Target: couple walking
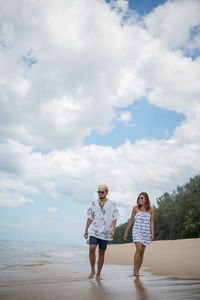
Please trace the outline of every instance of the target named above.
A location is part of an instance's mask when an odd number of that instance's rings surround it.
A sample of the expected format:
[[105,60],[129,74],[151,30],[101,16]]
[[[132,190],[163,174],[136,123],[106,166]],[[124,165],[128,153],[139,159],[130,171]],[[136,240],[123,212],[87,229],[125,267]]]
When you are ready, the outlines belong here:
[[[119,213],[115,203],[108,199],[107,197],[109,189],[107,185],[100,185],[97,192],[99,198],[93,202],[87,212],[87,219],[84,237],[88,240],[88,230],[90,226],[89,244],[90,244],[89,256],[91,269],[91,272],[88,278],[92,279],[95,275],[96,248],[98,244],[99,249],[98,266],[96,275],[96,279],[100,279],[101,270],[103,266],[105,253],[108,242],[112,240],[114,236],[117,219],[119,217]],[[149,246],[154,237],[154,208],[150,204],[148,194],[142,191],[137,198],[137,204],[133,207],[131,216],[124,234],[124,240],[127,240],[128,232],[134,220],[134,227],[133,225],[132,235],[136,250],[134,257],[134,269],[133,276],[139,276],[139,270],[142,264],[145,248],[148,244]]]

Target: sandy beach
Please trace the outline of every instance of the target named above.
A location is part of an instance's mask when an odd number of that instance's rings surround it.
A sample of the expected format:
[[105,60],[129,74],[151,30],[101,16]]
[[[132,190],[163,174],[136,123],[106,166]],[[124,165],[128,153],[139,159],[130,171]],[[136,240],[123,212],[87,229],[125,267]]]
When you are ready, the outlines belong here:
[[[200,300],[200,278],[192,278],[192,276],[198,268],[199,258],[195,259],[197,263],[193,264],[194,254],[193,249],[199,248],[199,239],[195,240],[183,241],[178,241],[179,247],[176,240],[171,244],[176,246],[167,247],[169,241],[161,242],[154,242],[152,247],[148,247],[145,260],[145,265],[151,267],[151,259],[157,255],[158,264],[164,254],[174,256],[171,262],[173,266],[176,256],[189,257],[184,255],[186,249],[192,257],[192,264],[190,265],[195,267],[192,274],[187,273],[187,277],[175,276],[175,271],[172,276],[165,276],[167,273],[167,269],[163,268],[165,275],[160,276],[152,274],[155,270],[156,262],[152,267],[145,272],[145,267],[141,270],[144,276],[136,278],[132,276],[132,269],[133,244],[115,245],[109,245],[106,260],[107,264],[103,266],[100,282],[94,279],[88,279],[90,268],[88,254],[89,246],[85,246],[75,247],[71,246],[11,241],[0,241],[0,300],[7,300],[86,300],[90,299],[103,300],[127,300],[131,299],[140,300],[169,300],[185,299]],[[167,261],[165,258],[160,267],[162,268]],[[179,254],[174,255],[178,249]],[[188,263],[186,258],[184,265]]]
[[[200,238],[195,239],[170,240],[162,241],[153,241],[152,246],[146,247],[145,252],[143,264],[143,270],[150,272],[155,275],[173,276],[177,276],[194,277],[200,278]],[[135,252],[135,246],[131,243],[126,244],[114,245],[109,245],[107,250],[105,264],[121,265],[133,265],[133,256]]]

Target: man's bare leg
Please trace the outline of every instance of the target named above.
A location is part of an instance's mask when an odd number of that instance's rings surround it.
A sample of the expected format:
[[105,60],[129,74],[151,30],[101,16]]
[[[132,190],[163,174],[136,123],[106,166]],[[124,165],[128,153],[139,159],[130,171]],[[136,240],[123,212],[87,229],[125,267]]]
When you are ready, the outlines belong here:
[[89,276],[87,277],[90,279],[92,279],[94,277],[95,273],[95,269],[96,255],[95,256],[96,248],[97,246],[94,244],[90,244],[89,258],[90,260],[91,272]]
[[143,257],[145,248],[145,246],[139,242],[136,242],[135,244],[136,248],[136,252],[134,258],[134,272],[133,276],[139,276],[139,270],[141,266],[143,261]]
[[98,264],[98,268],[96,276],[97,281],[98,280],[100,279],[100,275],[102,267],[103,267],[105,254],[105,250],[99,249],[99,253]]

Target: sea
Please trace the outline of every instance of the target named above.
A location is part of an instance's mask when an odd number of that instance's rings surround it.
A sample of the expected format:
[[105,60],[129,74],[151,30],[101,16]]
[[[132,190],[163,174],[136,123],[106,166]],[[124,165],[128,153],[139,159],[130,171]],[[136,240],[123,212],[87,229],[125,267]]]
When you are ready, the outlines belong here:
[[19,241],[14,241],[0,240],[0,270],[6,270],[38,266],[49,264],[69,263],[73,263],[73,261],[81,261],[87,256],[88,250],[88,246],[73,246],[54,244],[49,243],[33,242],[25,241],[27,242]]
[[54,300],[89,299],[129,300],[127,299],[144,300],[181,300],[179,299],[195,300],[200,299],[200,279],[196,278],[177,277],[167,276],[155,276],[148,272],[143,272],[144,276],[137,278],[129,276],[132,274],[132,266],[103,265],[102,279],[96,282],[95,278],[89,281],[88,276],[90,271],[88,255],[88,245],[78,246],[59,245],[46,243],[30,242],[0,240],[0,300]]

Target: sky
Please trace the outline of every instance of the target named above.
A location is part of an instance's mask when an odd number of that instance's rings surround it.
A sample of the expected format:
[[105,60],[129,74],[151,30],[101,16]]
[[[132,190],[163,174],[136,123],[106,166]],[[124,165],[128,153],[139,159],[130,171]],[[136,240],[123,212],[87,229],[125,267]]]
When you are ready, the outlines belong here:
[[140,192],[145,191],[149,194],[151,204],[156,205],[157,199],[166,192],[171,193],[179,186],[187,182],[200,172],[200,0],[170,0],[166,1],[146,0],[119,0],[115,1],[93,0],[36,0],[0,0],[0,239],[49,242],[73,245],[81,245],[85,243],[83,236],[86,222],[86,212],[93,200],[97,198],[98,185],[106,183],[109,187],[109,198],[116,203],[120,213],[118,224],[126,222]]

